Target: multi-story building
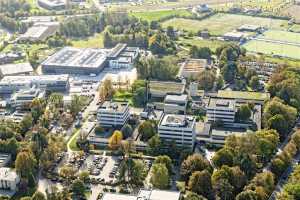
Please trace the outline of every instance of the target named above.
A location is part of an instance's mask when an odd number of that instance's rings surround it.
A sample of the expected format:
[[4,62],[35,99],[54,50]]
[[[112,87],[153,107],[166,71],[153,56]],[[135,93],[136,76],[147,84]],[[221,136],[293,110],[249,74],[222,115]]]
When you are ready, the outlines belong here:
[[11,106],[15,108],[24,107],[22,106],[29,105],[34,99],[38,98],[40,99],[45,97],[45,91],[43,90],[38,89],[35,87],[32,88],[28,90],[21,90],[12,95],[10,102]]
[[18,176],[16,172],[9,168],[3,167],[1,167],[0,170],[0,189],[5,190],[16,191],[17,189],[17,185],[18,185],[20,181],[20,177]]
[[65,9],[66,3],[66,1],[64,0],[39,0],[37,1],[39,5],[40,6],[46,9],[53,10],[58,10]]
[[69,89],[69,76],[67,75],[35,75],[31,76],[7,76],[3,78],[0,82],[0,94],[11,94],[17,91],[22,90],[26,90],[30,89],[34,86],[42,90],[51,91],[57,91],[61,92],[70,90]]
[[114,69],[124,68],[128,68],[133,67],[134,61],[137,57],[139,54],[139,48],[137,47],[127,47],[127,44],[119,43],[113,48],[108,56],[109,67],[110,67]]
[[5,167],[11,160],[11,155],[10,154],[6,154],[0,153],[0,167]]
[[186,116],[186,115],[164,114],[166,115],[163,115],[159,123],[158,128],[158,132],[160,139],[168,142],[172,142],[175,141],[176,145],[180,146],[181,147],[188,147],[193,148],[195,141],[195,132],[196,122],[194,117]]
[[100,126],[107,127],[121,127],[128,121],[130,113],[129,112],[129,103],[127,102],[115,102],[105,101],[100,107],[98,110],[97,118],[100,125]]
[[102,198],[102,200],[179,200],[181,199],[181,195],[180,192],[174,191],[153,190],[145,190],[143,189],[139,191],[138,195],[133,195],[119,194],[105,193]]
[[165,97],[164,104],[164,111],[165,113],[176,114],[184,114],[186,113],[186,109],[188,101],[188,99],[187,95],[168,95]]
[[207,105],[207,110],[206,115],[208,119],[208,121],[213,122],[220,121],[224,123],[233,123],[235,119],[235,115],[236,109],[235,102],[234,100],[220,99],[214,98],[210,98],[208,106]]

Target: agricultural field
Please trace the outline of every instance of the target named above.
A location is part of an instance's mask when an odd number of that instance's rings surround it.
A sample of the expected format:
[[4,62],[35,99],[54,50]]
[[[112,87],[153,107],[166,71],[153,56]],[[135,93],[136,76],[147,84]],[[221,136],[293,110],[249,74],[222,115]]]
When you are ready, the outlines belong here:
[[209,30],[210,34],[215,35],[222,35],[227,32],[232,31],[244,24],[254,24],[262,26],[270,29],[281,30],[286,30],[289,21],[285,20],[267,18],[257,17],[243,15],[227,14],[219,13],[206,19],[202,20],[193,20],[189,19],[177,18],[171,19],[162,23],[163,27],[172,26],[179,30],[185,30],[189,31],[196,32],[200,30],[207,29]]
[[73,46],[79,48],[102,48],[104,47],[103,40],[103,33],[98,33],[93,36],[88,38],[82,39],[75,39],[71,41],[72,45]]
[[219,47],[225,44],[226,44],[226,42],[217,40],[209,40],[197,38],[179,38],[179,39],[178,43],[183,46],[186,47],[188,47],[194,45],[198,47],[208,47],[213,51],[214,51]]
[[285,31],[270,30],[265,32],[257,38],[267,39],[270,40],[286,42],[292,43],[296,43],[300,44],[300,33],[296,33]]
[[252,40],[243,45],[244,49],[245,47],[247,51],[257,53],[269,55],[274,56],[278,56],[290,58],[295,59],[300,59],[300,53],[299,55],[300,50],[300,46],[291,45],[275,43],[268,42],[262,41]]
[[165,10],[157,11],[139,12],[133,12],[129,14],[132,16],[134,16],[141,19],[148,21],[154,21],[162,19],[162,18],[176,15],[177,16],[192,16],[192,14],[189,10],[185,9],[177,9],[175,10]]

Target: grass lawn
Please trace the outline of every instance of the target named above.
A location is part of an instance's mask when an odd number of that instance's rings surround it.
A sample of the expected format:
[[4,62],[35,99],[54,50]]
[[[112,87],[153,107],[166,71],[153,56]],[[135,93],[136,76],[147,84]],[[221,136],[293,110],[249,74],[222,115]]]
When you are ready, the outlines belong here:
[[131,92],[125,91],[118,91],[114,94],[113,99],[115,101],[128,101],[130,105],[133,105],[132,100],[133,94]]
[[180,44],[187,48],[193,45],[197,46],[198,47],[208,47],[213,51],[214,51],[219,47],[226,43],[225,41],[213,40],[207,40],[196,38],[180,38],[178,42]]
[[180,9],[176,10],[167,10],[153,11],[135,12],[130,13],[131,16],[134,16],[141,19],[149,21],[153,21],[158,20],[162,18],[175,15],[178,16],[192,16],[192,13],[189,11],[185,9]]
[[287,58],[277,58],[270,56],[264,56],[264,60],[267,62],[276,63],[281,65],[285,65],[293,67],[300,67],[300,60],[295,60]]
[[72,136],[69,140],[67,144],[67,148],[73,151],[78,151],[80,150],[77,145],[76,143],[77,141],[78,136],[80,133],[80,128],[78,131],[76,128]]
[[300,33],[300,25],[299,24],[295,24],[291,26],[289,30],[293,32],[295,32]]
[[286,30],[289,21],[285,20],[276,19],[257,17],[249,16],[232,14],[228,14],[218,13],[206,19],[202,20],[195,20],[180,18],[174,18],[164,22],[162,25],[163,27],[172,26],[177,29],[181,30],[185,30],[195,32],[199,31],[207,28],[212,35],[223,35],[224,33],[232,31],[244,24],[253,24],[263,26],[270,29],[282,30]]
[[289,45],[283,44],[274,43],[262,41],[258,41],[252,40],[243,45],[244,49],[245,47],[247,51],[251,52],[264,54],[268,55],[272,55],[296,59],[300,59],[300,46]]
[[260,100],[262,101],[267,100],[271,97],[270,96],[268,93],[252,92],[233,91],[225,90],[219,90],[217,96],[220,98],[237,98],[252,100]]
[[103,31],[102,33],[98,33],[91,37],[83,39],[74,39],[71,41],[72,45],[72,46],[80,48],[102,48],[104,47],[103,40]]
[[273,30],[272,30],[264,32],[261,36],[260,34],[259,38],[261,38],[275,40],[281,41],[288,42],[300,43],[300,33],[296,33],[285,31]]

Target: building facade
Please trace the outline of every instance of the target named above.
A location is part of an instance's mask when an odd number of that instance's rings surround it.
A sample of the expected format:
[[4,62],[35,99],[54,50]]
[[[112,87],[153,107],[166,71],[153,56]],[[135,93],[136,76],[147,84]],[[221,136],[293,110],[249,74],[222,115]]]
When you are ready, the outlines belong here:
[[166,115],[163,115],[159,123],[158,128],[158,132],[160,139],[169,142],[175,142],[177,146],[193,148],[195,141],[195,130],[196,122],[194,117],[188,117],[184,115],[164,114]]
[[206,115],[209,122],[215,122],[220,121],[224,123],[233,123],[235,120],[235,115],[236,109],[235,102],[234,100],[230,100],[222,99],[211,98],[209,101],[209,105],[207,107]]
[[130,115],[129,110],[129,103],[127,102],[113,102],[105,101],[100,107],[98,110],[97,117],[100,126],[105,127],[122,127],[128,120]]
[[0,189],[5,190],[16,191],[17,189],[17,187],[20,181],[20,177],[18,176],[16,172],[9,168],[3,167],[1,167],[0,170]]

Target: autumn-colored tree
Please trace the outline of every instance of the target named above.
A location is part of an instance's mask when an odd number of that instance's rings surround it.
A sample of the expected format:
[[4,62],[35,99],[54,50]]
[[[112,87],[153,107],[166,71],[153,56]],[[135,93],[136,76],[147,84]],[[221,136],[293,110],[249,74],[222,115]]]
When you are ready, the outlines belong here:
[[108,144],[109,148],[113,149],[117,149],[121,144],[123,137],[123,135],[121,131],[116,130],[116,132],[115,130],[113,134],[109,139],[109,140]]

